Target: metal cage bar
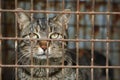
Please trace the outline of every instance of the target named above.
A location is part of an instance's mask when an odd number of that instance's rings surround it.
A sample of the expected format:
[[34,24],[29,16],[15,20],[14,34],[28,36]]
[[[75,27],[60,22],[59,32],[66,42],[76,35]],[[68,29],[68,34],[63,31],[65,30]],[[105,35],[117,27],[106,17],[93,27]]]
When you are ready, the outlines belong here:
[[[95,30],[94,32],[95,20],[95,15],[93,15],[95,14],[91,15],[91,19],[92,27],[91,39],[94,39],[94,34]],[[94,66],[94,42],[91,42],[91,66]],[[91,80],[94,80],[94,68],[91,68]],[[96,12],[94,11],[95,9],[95,0],[92,0],[92,12]]]
[[[30,54],[31,52],[30,59],[31,60],[30,63],[31,61],[30,65],[33,65],[33,54],[32,47],[29,48],[31,48],[31,51]],[[33,5],[34,1],[32,0],[30,0],[30,10],[33,11],[33,9],[34,3]],[[30,74],[31,80],[33,80],[33,68],[32,67],[30,68],[31,76]],[[31,17],[30,16],[31,20],[32,22],[33,20],[33,14],[35,13],[30,13]],[[32,40],[29,41],[31,42],[30,45],[32,46]]]
[[[109,66],[109,51],[110,47],[109,46],[109,42],[106,42],[106,66]],[[105,39],[109,40],[110,34],[109,30],[110,32],[110,15],[106,15],[107,17],[107,27],[106,25],[107,29],[107,38]],[[110,12],[110,9],[111,5],[110,7],[111,3],[111,0],[108,0],[107,3],[107,12]],[[106,80],[109,80],[109,76],[108,71],[109,73],[109,68],[106,68]]]
[[[79,20],[80,22],[79,18],[79,14],[76,14],[76,25],[77,23],[76,28],[76,34],[75,32],[76,35],[75,36],[76,40],[80,38],[78,37],[79,35]],[[76,54],[75,52],[76,56],[76,66],[79,66],[79,42],[75,42],[76,46]],[[76,11],[79,12],[79,8],[80,4],[79,6],[79,0],[77,0],[76,3],[77,7],[76,5]],[[78,80],[79,70],[79,68],[76,68],[76,80]]]
[[22,68],[26,67],[31,68],[36,68],[40,67],[45,68],[97,68],[95,69],[100,68],[113,68],[120,69],[120,66],[61,66],[55,65],[47,66],[39,65],[41,66],[37,65],[36,66],[32,65],[31,66],[29,65],[0,65],[0,67],[3,67],[1,68],[6,67],[11,67],[20,68],[24,67]]
[[[65,0],[63,0],[59,3],[62,3],[62,9],[64,12],[65,4]],[[62,55],[62,67],[65,67],[64,66],[64,53],[63,55],[64,51],[61,52],[63,52]],[[64,68],[62,68],[62,78],[63,80],[65,75],[64,74],[64,70],[65,72]],[[63,30],[62,32],[64,35],[65,31],[65,27],[63,27],[62,30]],[[64,49],[64,42],[62,42],[62,49]],[[64,25],[62,24],[62,26],[66,26]]]
[[[45,10],[48,10],[49,6],[49,4],[48,6],[49,0],[46,0],[45,3]],[[49,59],[47,54],[47,57],[46,66],[49,66]],[[50,68],[47,68],[47,79],[49,79],[49,74],[48,73]],[[50,14],[46,13],[45,14],[45,15],[48,21],[49,16],[48,18],[48,15]],[[47,47],[48,49],[48,45],[47,43]],[[47,25],[48,25],[48,24],[47,23]],[[49,29],[49,31],[50,31],[50,30]],[[48,52],[48,51],[47,50],[47,52]]]
[[63,13],[72,14],[87,14],[92,15],[93,14],[97,15],[97,14],[110,15],[110,14],[113,15],[120,14],[120,12],[96,12],[98,11],[94,12],[79,12],[75,11],[69,12],[55,11],[51,11],[45,10],[47,11],[41,10],[36,10],[32,11],[28,10],[13,10],[7,9],[3,9],[1,10],[0,11],[1,12],[14,12],[12,13],[17,12],[21,12],[34,13],[46,13],[51,14],[49,13],[58,14],[65,14]]
[[[120,40],[116,40],[108,39],[110,40],[102,39],[75,39],[77,40],[73,39],[59,39],[59,41],[66,41],[75,42],[80,42],[78,41],[85,42],[120,42]],[[7,37],[4,37],[0,38],[0,40],[45,40],[49,41],[53,40],[54,41],[58,41],[57,39],[29,39],[21,38]]]
[[[18,53],[17,55],[18,51],[18,47],[16,46],[18,46],[17,42],[19,41],[17,40],[15,40],[15,64],[17,67],[18,63],[17,65],[18,61]],[[17,18],[18,18],[16,12],[15,15],[15,38],[18,38],[18,31]],[[15,68],[15,79],[17,80],[18,79],[17,74],[18,68]],[[15,10],[18,6],[18,0],[15,0]]]
[[[0,65],[2,65],[2,40],[0,40]],[[2,31],[1,28],[2,30],[1,19],[1,11],[0,13],[0,38],[2,38]],[[2,68],[0,66],[0,80],[2,80]],[[0,11],[1,9],[1,3],[2,5],[1,0],[0,1]]]

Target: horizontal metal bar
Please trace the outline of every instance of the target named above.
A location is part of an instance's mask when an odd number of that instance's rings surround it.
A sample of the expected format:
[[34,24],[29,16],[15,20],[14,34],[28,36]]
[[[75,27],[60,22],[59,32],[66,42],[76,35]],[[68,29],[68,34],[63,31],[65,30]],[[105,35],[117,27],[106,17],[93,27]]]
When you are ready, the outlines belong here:
[[78,12],[80,11],[72,12],[74,11],[69,12],[59,11],[55,11],[41,10],[9,10],[11,9],[7,10],[9,9],[3,9],[5,10],[1,9],[0,12],[25,12],[29,13],[27,12],[32,13],[46,13],[51,14],[49,13],[59,14],[57,13],[62,14],[66,14],[64,13],[71,14],[92,14],[90,15],[95,14],[100,14],[109,15],[112,14],[110,15],[115,14],[120,14],[120,12],[91,12],[93,11],[89,12]]
[[106,39],[36,39],[28,38],[30,39],[25,38],[21,38],[9,37],[1,37],[0,40],[41,40],[54,41],[64,41],[77,42],[120,42],[120,40]]
[[94,66],[96,65],[92,66],[85,66],[81,65],[83,66],[79,65],[71,66],[57,65],[0,65],[0,67],[13,67],[18,68],[22,67],[35,68],[39,68],[37,67],[44,68],[113,68],[120,69],[120,66]]

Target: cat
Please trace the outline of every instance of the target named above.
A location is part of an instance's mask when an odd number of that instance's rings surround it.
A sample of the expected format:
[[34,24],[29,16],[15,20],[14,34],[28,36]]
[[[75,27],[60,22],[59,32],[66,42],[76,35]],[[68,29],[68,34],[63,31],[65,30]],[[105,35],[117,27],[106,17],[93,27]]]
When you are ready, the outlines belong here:
[[[39,66],[49,66],[53,65],[58,66],[64,65],[65,66],[76,66],[77,63],[76,58],[77,58],[76,54],[76,49],[72,49],[72,50],[67,48],[67,40],[66,42],[60,41],[63,39],[67,39],[68,36],[67,35],[68,24],[71,16],[71,14],[60,14],[52,18],[47,18],[29,19],[31,18],[27,13],[23,12],[18,12],[17,15],[17,20],[19,25],[20,35],[19,33],[20,38],[23,38],[23,40],[20,40],[18,46],[19,44],[18,59],[18,65],[36,65],[40,67],[36,67],[31,68],[27,67],[21,67],[17,69],[17,74],[18,80],[62,80],[77,80],[78,77],[78,80],[91,80],[91,69],[89,68],[78,68],[78,74],[76,71],[77,71],[75,68],[61,68],[53,67],[47,68],[41,67]],[[79,60],[78,65],[83,65],[90,66],[91,64],[91,56],[90,52],[92,51],[84,49],[84,52],[81,54],[81,50],[79,50],[79,54],[80,56],[78,58]],[[96,51],[94,51],[94,65],[100,65],[105,66],[106,58],[106,57]],[[94,80],[99,80],[103,79],[102,76],[105,80],[105,69],[94,69],[94,73],[93,76]],[[114,79],[112,77],[113,73],[112,69],[109,71],[110,79]],[[68,9],[65,9],[64,12],[69,12],[72,10]],[[19,8],[16,10],[24,10],[20,8]],[[63,60],[64,58],[64,62]],[[102,62],[101,60],[102,58]]]
[[[29,17],[31,16],[26,13],[21,11],[19,12],[17,12],[17,18],[19,30],[19,38],[21,38],[22,39],[18,40],[18,46],[17,63],[19,67],[16,69],[11,68],[7,68],[3,69],[5,70],[3,74],[2,73],[3,80],[91,80],[91,70],[90,68],[69,68],[66,67],[62,68],[58,66],[76,66],[80,65],[90,66],[91,64],[91,55],[90,50],[84,49],[83,50],[79,49],[79,56],[76,56],[77,52],[76,53],[76,49],[68,49],[67,46],[67,42],[61,40],[63,39],[67,39],[68,37],[66,32],[67,32],[69,20],[70,20],[71,14],[60,14],[52,18],[40,18],[36,19]],[[94,51],[94,65],[105,66],[106,64],[106,57],[96,51]],[[106,76],[105,69],[94,69],[94,71],[93,76],[94,80],[103,80],[107,79],[104,77]],[[111,69],[109,69],[109,79],[112,80],[113,80],[113,70]],[[72,10],[68,9],[63,10],[66,12],[70,12]],[[22,10],[24,9],[19,8],[16,10]],[[47,67],[48,66],[56,66],[54,67]],[[36,67],[34,67],[30,65],[38,66]],[[76,61],[77,57],[79,62]],[[28,67],[21,67],[23,66],[27,65],[26,66]],[[108,63],[111,65],[111,62]],[[32,68],[29,67],[31,66]],[[42,67],[43,66],[44,66],[46,67]],[[17,76],[16,74],[17,72]]]
[[[59,40],[67,37],[67,35],[66,31],[68,27],[68,23],[71,15],[69,14],[60,14],[52,18],[46,19],[47,18],[30,19],[30,17],[27,13],[23,12],[17,12],[17,22],[18,20],[20,35],[19,33],[20,38],[24,38],[24,39],[19,41],[18,61],[18,65],[31,65],[44,66],[49,65],[49,66],[53,65],[60,66],[64,63],[65,66],[72,66],[74,61],[72,58],[72,55],[68,53],[66,53],[66,44],[68,44]],[[80,80],[85,80],[84,76],[82,75],[80,70],[78,70],[79,74],[77,76],[76,71],[76,69],[74,68],[64,68],[52,67],[48,68],[40,67],[35,67],[31,68],[27,67],[19,67],[17,70],[17,76],[18,80],[76,80],[77,77]],[[70,12],[72,10],[68,9],[63,10],[66,12]],[[24,10],[20,8],[19,8],[16,10]],[[64,62],[63,60],[64,58]],[[38,40],[35,40],[36,39]]]

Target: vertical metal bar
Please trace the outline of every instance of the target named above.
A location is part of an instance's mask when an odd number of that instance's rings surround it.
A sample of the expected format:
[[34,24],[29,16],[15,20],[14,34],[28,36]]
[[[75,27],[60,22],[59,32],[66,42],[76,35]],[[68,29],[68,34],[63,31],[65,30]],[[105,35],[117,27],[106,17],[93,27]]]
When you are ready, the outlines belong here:
[[65,4],[65,0],[62,0],[62,8],[64,11]]
[[[47,72],[47,80],[49,80],[49,68],[46,68]],[[48,0],[46,0],[46,10],[48,10]],[[45,65],[49,66],[49,59],[47,54],[47,64]],[[49,19],[47,12],[46,14],[47,20],[48,22],[48,17]],[[48,43],[47,46],[48,48]],[[49,55],[48,51],[47,52]],[[47,24],[48,26],[48,23]]]
[[[2,65],[2,47],[1,46],[2,46],[1,42],[2,44],[2,40],[0,40],[0,66]],[[1,25],[2,27],[1,20],[2,20],[1,17],[1,11],[0,13],[0,38],[2,38],[2,34],[1,30],[2,32],[1,28],[2,30]],[[0,80],[2,80],[2,68],[0,67]],[[0,1],[0,11],[1,9],[1,4],[2,6],[1,0]]]
[[[62,55],[62,80],[64,80],[64,71],[65,71],[63,67],[64,67],[64,51],[61,51],[63,52]],[[62,0],[62,9],[64,12],[65,1],[66,0]],[[65,27],[64,26],[66,25],[62,24],[63,28],[62,26],[63,31],[62,29],[63,37],[65,32]],[[64,42],[62,42],[62,49],[64,50]]]
[[[94,42],[91,42],[91,66],[94,66]],[[92,23],[92,28],[91,39],[94,39],[94,31],[95,19],[95,15],[93,13],[91,19],[92,17],[91,21]],[[94,68],[91,68],[91,80],[94,80]],[[95,0],[92,0],[92,12],[94,12],[95,6]]]
[[[76,66],[79,66],[79,42],[76,42]],[[76,39],[79,39],[79,20],[80,22],[79,18],[79,14],[77,14],[76,17],[77,18],[76,21],[77,19],[76,24],[77,24],[76,27]],[[80,80],[78,79],[79,73],[79,68],[76,68],[76,80]],[[76,9],[77,7],[77,12],[79,12],[79,0],[77,0],[77,4]]]
[[[17,50],[18,52],[18,47],[17,40],[15,40],[15,65],[17,65],[18,57],[18,53]],[[16,39],[18,34],[17,25],[17,14],[15,12],[15,37]],[[15,80],[18,80],[17,71],[18,68],[16,66],[15,71]],[[18,5],[17,2],[19,1],[15,0],[15,9],[16,9]]]
[[[110,15],[109,14],[105,17],[107,17],[107,38],[105,39],[109,40],[110,32],[109,34],[110,28]],[[106,66],[109,66],[109,42],[106,42]],[[106,68],[106,80],[109,80],[109,76],[108,71],[109,73],[109,68]],[[107,5],[107,12],[110,12],[110,0],[108,0]]]
[[[32,43],[31,46],[31,56],[30,57],[31,61],[31,65],[33,65],[33,53],[32,49],[33,51],[32,47]],[[29,0],[31,1],[30,4],[30,10],[33,11],[33,5],[34,7],[33,2],[34,4],[33,0]],[[33,80],[33,68],[31,67],[30,66],[31,73],[30,77],[31,75],[31,80]],[[31,15],[31,22],[33,19],[33,14],[35,13],[30,13]],[[31,40],[30,40],[31,42],[33,41]]]

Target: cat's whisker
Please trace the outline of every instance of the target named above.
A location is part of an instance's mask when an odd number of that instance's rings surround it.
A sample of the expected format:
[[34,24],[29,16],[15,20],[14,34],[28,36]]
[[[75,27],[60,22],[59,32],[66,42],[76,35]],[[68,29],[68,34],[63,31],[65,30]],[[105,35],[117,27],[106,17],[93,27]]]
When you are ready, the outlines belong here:
[[28,52],[27,54],[21,55],[17,62],[18,64],[19,62],[20,61],[24,58],[23,57],[31,56],[30,55]]

